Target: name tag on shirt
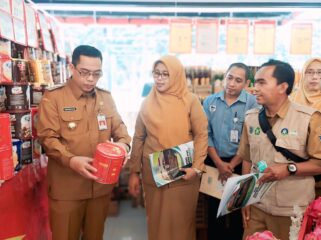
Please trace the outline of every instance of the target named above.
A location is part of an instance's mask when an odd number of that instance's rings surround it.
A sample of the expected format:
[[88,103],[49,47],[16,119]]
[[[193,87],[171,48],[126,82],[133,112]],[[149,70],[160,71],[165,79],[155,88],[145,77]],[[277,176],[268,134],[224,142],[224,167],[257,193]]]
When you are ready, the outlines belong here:
[[97,115],[98,127],[100,131],[103,130],[107,130],[107,125],[106,116],[103,114],[99,114]]
[[233,129],[232,131],[231,129],[230,136],[230,142],[234,143],[238,143],[238,130]]

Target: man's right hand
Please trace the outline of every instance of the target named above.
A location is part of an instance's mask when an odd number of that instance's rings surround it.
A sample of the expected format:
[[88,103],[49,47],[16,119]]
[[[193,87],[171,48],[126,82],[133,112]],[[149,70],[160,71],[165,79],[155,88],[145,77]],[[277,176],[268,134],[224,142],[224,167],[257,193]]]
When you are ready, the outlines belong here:
[[137,173],[131,173],[129,179],[128,186],[130,195],[134,196],[132,197],[137,197],[140,193],[140,179]]
[[221,180],[223,182],[227,180],[228,178],[232,176],[234,170],[230,163],[229,163],[222,161],[218,164],[216,164],[219,172],[219,180]]
[[70,159],[69,167],[84,177],[90,179],[95,180],[98,178],[91,173],[93,173],[97,172],[97,169],[92,166],[91,164],[93,160],[92,158],[80,156],[75,156]]

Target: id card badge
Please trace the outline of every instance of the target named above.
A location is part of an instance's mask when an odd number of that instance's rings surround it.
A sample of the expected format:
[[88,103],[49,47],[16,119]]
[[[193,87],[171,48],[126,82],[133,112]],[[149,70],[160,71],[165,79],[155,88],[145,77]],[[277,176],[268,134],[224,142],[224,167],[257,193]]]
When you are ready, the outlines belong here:
[[97,115],[98,127],[100,131],[103,130],[107,130],[107,125],[106,116],[104,114],[100,114],[100,113]]
[[231,129],[230,136],[230,142],[234,143],[238,143],[238,130],[233,129],[232,131]]

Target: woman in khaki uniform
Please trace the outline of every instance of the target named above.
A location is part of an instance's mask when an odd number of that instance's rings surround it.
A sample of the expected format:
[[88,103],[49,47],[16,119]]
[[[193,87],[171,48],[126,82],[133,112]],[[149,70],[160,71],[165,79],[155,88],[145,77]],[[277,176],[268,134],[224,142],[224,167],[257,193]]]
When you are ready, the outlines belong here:
[[[196,240],[195,225],[196,210],[200,180],[199,175],[204,170],[204,166],[203,162],[207,153],[207,120],[199,100],[197,97],[188,91],[184,68],[177,58],[170,56],[164,56],[160,60],[156,61],[153,68],[154,86],[150,93],[143,103],[136,122],[132,153],[128,164],[131,172],[129,183],[129,192],[136,197],[139,193],[139,175],[142,171],[142,179],[145,196],[145,201],[147,213],[148,233],[149,240]],[[153,178],[149,160],[149,154],[191,141],[194,140],[194,155],[192,167],[184,170],[186,174],[182,179],[159,188],[156,185]]]
[[[293,102],[303,105],[309,106],[321,112],[321,58],[311,58],[305,63],[303,68],[298,90],[293,97]],[[321,181],[316,182],[316,197],[321,196]]]

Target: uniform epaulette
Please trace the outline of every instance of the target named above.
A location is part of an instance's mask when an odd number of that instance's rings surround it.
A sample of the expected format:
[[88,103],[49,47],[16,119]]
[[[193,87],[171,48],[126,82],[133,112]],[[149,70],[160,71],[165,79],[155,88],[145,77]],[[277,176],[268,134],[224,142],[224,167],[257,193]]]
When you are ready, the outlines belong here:
[[101,91],[103,91],[110,94],[110,91],[107,90],[100,87],[95,86],[97,87],[95,88]]
[[259,113],[259,112],[261,108],[259,107],[251,109],[246,112],[246,115],[251,114],[255,114]]
[[294,103],[292,103],[292,104],[297,111],[305,113],[311,115],[315,112],[316,112],[316,109],[312,108],[308,106],[298,104]]
[[63,84],[54,85],[48,88],[47,90],[51,91],[61,88],[65,86],[65,83],[61,83]]

